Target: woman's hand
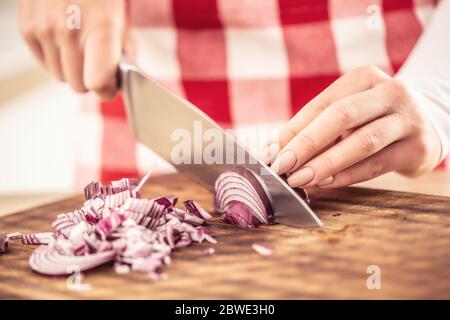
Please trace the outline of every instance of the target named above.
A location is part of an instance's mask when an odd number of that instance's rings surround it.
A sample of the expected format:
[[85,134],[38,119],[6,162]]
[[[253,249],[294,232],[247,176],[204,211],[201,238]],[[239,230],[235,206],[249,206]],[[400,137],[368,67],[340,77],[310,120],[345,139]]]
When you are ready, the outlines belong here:
[[[121,53],[125,14],[124,0],[19,0],[19,23],[21,31],[29,47],[37,58],[62,81],[68,82],[73,89],[78,92],[94,91],[102,97],[107,98],[113,97],[117,89],[116,78],[116,70]],[[67,19],[71,19],[69,10],[75,5],[79,8],[80,18],[80,28],[72,28]]]
[[289,173],[288,182],[292,187],[318,186],[327,188],[340,187],[367,180],[391,171],[395,171],[409,176],[413,176],[432,170],[438,163],[441,150],[441,146],[439,138],[426,117],[418,107],[402,83],[388,76],[378,68],[370,66],[352,70],[337,80],[311,101],[288,122],[280,131],[277,139],[272,140],[266,150],[266,155],[273,160],[271,167],[279,174]]

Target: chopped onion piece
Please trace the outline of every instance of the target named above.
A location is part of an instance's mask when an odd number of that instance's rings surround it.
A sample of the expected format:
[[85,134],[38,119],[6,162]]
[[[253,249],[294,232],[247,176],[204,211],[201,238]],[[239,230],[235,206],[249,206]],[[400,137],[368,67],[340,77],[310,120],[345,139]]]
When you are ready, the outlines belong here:
[[195,201],[191,200],[190,200],[183,201],[187,211],[205,220],[210,220],[212,217],[209,213],[199,206]]
[[253,244],[252,246],[253,250],[254,250],[261,255],[265,256],[269,256],[273,254],[273,250],[267,247],[257,244]]
[[[114,262],[114,268],[117,273],[127,273],[131,270],[145,272],[154,279],[160,279],[163,267],[170,264],[172,251],[189,245],[194,242],[218,243],[203,225],[212,216],[192,200],[184,201],[185,209],[175,208],[178,198],[174,196],[164,196],[153,199],[141,199],[138,188],[143,185],[144,180],[140,183],[135,179],[122,179],[106,184],[91,182],[84,190],[86,200],[80,209],[58,215],[52,223],[55,232],[20,234],[22,233],[10,234],[11,238],[20,239],[26,244],[41,244],[30,257],[29,264],[34,271],[48,275],[62,275],[72,273],[75,267],[81,271],[88,270],[111,261]],[[0,235],[1,247],[4,251],[8,240],[7,235]]]
[[34,245],[47,244],[49,243],[51,239],[54,239],[55,235],[53,232],[44,232],[40,233],[36,233],[22,234],[21,237],[22,243],[27,245],[32,244]]

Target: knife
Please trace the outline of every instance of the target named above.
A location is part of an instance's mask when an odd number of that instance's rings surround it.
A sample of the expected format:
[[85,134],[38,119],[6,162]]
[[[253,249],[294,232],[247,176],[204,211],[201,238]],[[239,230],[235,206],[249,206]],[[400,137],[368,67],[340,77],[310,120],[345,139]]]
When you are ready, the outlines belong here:
[[[223,172],[231,169],[237,165],[251,170],[262,184],[267,193],[273,207],[277,219],[281,224],[298,227],[319,227],[323,224],[302,198],[265,164],[254,156],[228,132],[222,128],[213,120],[191,103],[168,90],[164,86],[141,71],[134,62],[126,58],[122,58],[119,68],[119,81],[124,97],[127,114],[137,140],[158,154],[164,159],[175,166],[178,171],[188,176],[213,192],[215,179]],[[213,148],[216,156],[220,154],[223,161],[216,161],[212,163],[203,157],[206,148]],[[213,143],[197,136],[207,132],[215,139]],[[183,137],[187,140],[181,141]]]

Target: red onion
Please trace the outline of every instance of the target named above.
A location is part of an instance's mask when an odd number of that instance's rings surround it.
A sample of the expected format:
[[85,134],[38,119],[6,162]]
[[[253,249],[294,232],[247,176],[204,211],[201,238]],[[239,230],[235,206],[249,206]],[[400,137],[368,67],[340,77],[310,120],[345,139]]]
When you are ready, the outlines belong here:
[[[255,227],[261,224],[272,224],[276,223],[275,215],[268,195],[265,189],[257,177],[252,171],[242,167],[235,167],[231,170],[223,173],[216,179],[214,193],[214,203],[215,211],[222,213],[222,219],[227,223],[243,228],[250,228]],[[308,204],[310,201],[307,192],[303,189],[294,189],[300,197],[301,196]],[[286,175],[280,177],[287,179]]]
[[125,191],[129,191],[134,189],[139,183],[138,179],[130,178],[125,178],[117,181],[113,181],[109,184],[104,185],[98,182],[92,182],[84,188],[84,192],[86,200],[98,197],[104,198],[107,196],[113,195]]
[[170,255],[173,250],[184,247],[194,242],[208,241],[213,244],[217,242],[202,225],[212,217],[193,200],[185,201],[186,210],[174,207],[178,198],[174,196],[159,197],[155,199],[140,199],[138,188],[143,184],[131,179],[124,179],[104,185],[94,181],[85,188],[86,201],[81,209],[59,215],[52,224],[56,233],[39,233],[20,236],[28,244],[48,243],[48,246],[39,246],[31,256],[29,262],[32,269],[39,273],[51,275],[67,274],[73,271],[74,265],[81,271],[87,270],[110,261],[115,261],[115,271],[124,274],[130,270],[147,272],[150,277],[157,279],[162,267],[170,263]]
[[171,208],[175,206],[178,200],[178,197],[174,195],[170,195],[168,196],[164,196],[153,199],[159,204],[165,206],[166,210],[168,208]]
[[207,212],[197,205],[197,203],[192,200],[188,200],[183,202],[188,212],[193,214],[203,219],[208,220],[212,218],[212,216]]
[[272,224],[276,222],[271,204],[268,196],[264,189],[252,171],[239,167],[234,167],[232,170],[222,173],[217,179],[215,183],[215,209],[222,214],[222,219],[226,222],[240,227],[247,228],[255,227],[261,224]]
[[5,252],[9,239],[21,239],[24,244],[41,244],[30,257],[29,264],[34,271],[48,275],[62,275],[71,273],[75,270],[84,271],[98,266],[110,261],[114,261],[115,270],[119,273],[126,273],[131,270],[146,272],[152,279],[161,279],[160,273],[163,267],[171,262],[170,254],[174,249],[186,247],[194,242],[203,242],[218,243],[203,226],[212,216],[192,200],[184,201],[185,209],[175,208],[178,198],[174,196],[164,196],[153,199],[140,199],[139,189],[150,175],[148,173],[140,183],[135,179],[123,179],[106,184],[91,182],[84,190],[86,200],[80,209],[58,215],[52,224],[54,232],[33,233],[27,234],[15,233],[6,235],[0,234],[0,252]]
[[35,245],[44,244],[48,244],[51,240],[55,238],[55,234],[52,232],[44,232],[40,233],[35,233],[23,234],[21,235],[21,239],[23,244],[31,244]]

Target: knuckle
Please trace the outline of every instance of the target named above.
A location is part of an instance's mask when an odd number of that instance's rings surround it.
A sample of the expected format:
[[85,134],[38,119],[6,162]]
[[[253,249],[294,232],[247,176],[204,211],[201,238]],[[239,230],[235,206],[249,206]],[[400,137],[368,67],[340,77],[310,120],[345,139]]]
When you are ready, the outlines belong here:
[[338,175],[335,180],[338,181],[339,181],[339,185],[344,185],[342,186],[350,185],[353,181],[353,171],[352,169],[348,169],[338,174]]
[[406,87],[402,81],[396,79],[392,79],[388,81],[388,84],[392,91],[396,93],[397,97],[398,96],[406,97],[408,94],[407,88]]
[[373,65],[367,65],[363,66],[361,71],[366,75],[376,75],[381,71],[377,66]]
[[[286,131],[285,132],[292,138],[298,135],[298,129],[290,122],[288,122],[285,128]],[[280,136],[277,136],[276,139],[277,142],[280,142]]]
[[333,173],[334,172],[335,172],[337,167],[336,164],[335,160],[333,160],[333,158],[328,155],[323,155],[322,162],[323,160],[324,171]]
[[427,154],[429,146],[423,138],[420,137],[416,139],[415,146],[415,151],[416,155],[422,159]]
[[405,106],[409,105],[409,99],[410,95],[405,85],[400,81],[396,79],[392,79],[384,83],[386,89],[386,93],[390,101],[390,105],[393,109],[400,110]]
[[36,30],[36,34],[39,38],[43,39],[47,39],[51,37],[52,37],[53,33],[53,28],[49,26],[45,25]]
[[357,107],[353,104],[348,102],[341,102],[339,103],[334,105],[330,111],[335,116],[337,121],[342,124],[351,124],[357,119],[358,113]]
[[382,139],[380,134],[372,130],[368,130],[365,134],[356,135],[357,142],[361,149],[365,152],[370,154],[378,150],[382,144]]
[[383,170],[385,166],[385,161],[382,159],[378,157],[375,157],[368,160],[368,164],[370,169],[370,172],[369,173],[371,178],[374,178],[382,174]]
[[317,146],[316,142],[309,136],[302,133],[300,133],[299,135],[298,133],[296,140],[300,147],[308,152],[312,152],[316,150]]
[[326,110],[329,104],[324,101],[326,99],[322,99],[322,101],[320,101],[314,104],[312,107],[317,114],[320,114]]
[[72,41],[77,39],[78,37],[79,32],[78,29],[71,29],[64,25],[65,26],[60,26],[58,29],[58,36],[64,41]]
[[355,74],[360,78],[370,79],[372,83],[373,86],[376,81],[374,80],[387,79],[390,77],[387,74],[378,67],[374,65],[365,65],[355,69]]
[[414,156],[411,160],[409,164],[398,172],[404,175],[410,177],[416,177],[431,171],[434,167],[434,162],[429,161],[430,147],[427,143],[423,137],[419,136],[414,139],[411,145],[414,151]]
[[363,77],[367,77],[371,78],[375,76],[380,76],[385,73],[378,67],[374,65],[365,65],[358,68],[357,69],[358,73],[360,73]]

